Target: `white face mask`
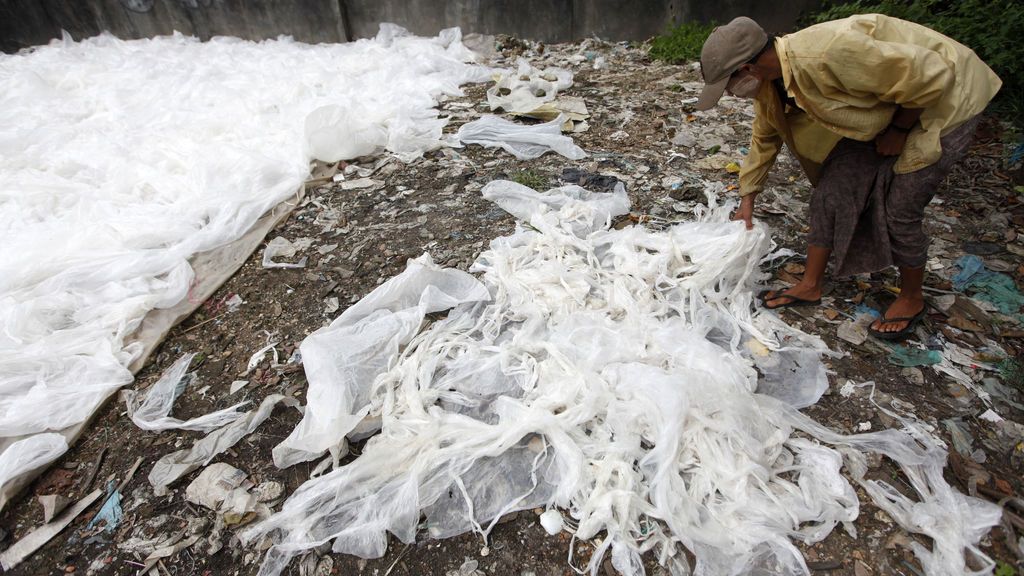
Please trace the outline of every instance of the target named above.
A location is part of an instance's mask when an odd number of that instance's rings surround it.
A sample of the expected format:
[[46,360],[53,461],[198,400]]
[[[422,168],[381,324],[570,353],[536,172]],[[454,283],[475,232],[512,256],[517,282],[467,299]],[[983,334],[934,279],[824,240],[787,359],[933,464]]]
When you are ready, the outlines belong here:
[[742,98],[755,98],[760,90],[761,80],[755,76],[748,74],[744,74],[738,77],[731,78],[727,84],[726,88],[729,93]]

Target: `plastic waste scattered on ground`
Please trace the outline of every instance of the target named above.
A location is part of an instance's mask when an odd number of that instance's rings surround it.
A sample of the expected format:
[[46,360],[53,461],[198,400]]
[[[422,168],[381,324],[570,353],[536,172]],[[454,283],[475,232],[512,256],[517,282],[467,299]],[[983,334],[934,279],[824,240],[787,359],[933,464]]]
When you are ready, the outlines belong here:
[[297,252],[308,249],[312,244],[313,240],[308,238],[297,240],[296,243],[282,237],[275,237],[269,242],[264,250],[262,262],[263,268],[283,268],[287,269],[304,268],[308,259],[305,255],[298,261],[294,263],[280,262],[274,260],[280,257],[289,258],[294,257]]
[[300,348],[309,385],[303,419],[290,435],[273,450],[274,463],[282,468],[314,459],[331,450],[337,459],[344,448],[344,437],[355,429],[369,411],[369,391],[374,379],[397,359],[401,348],[414,336],[427,314],[447,310],[457,305],[489,299],[491,294],[473,276],[456,270],[441,270],[425,255],[409,262],[404,272],[386,282],[348,309],[328,326],[313,333],[302,342]]
[[1013,278],[1005,274],[986,270],[983,261],[976,255],[967,255],[960,258],[955,264],[959,271],[953,276],[952,281],[955,289],[962,292],[970,289],[976,291],[975,298],[992,303],[1001,313],[1021,317],[1018,313],[1024,304],[1024,296],[1017,288]]
[[0,554],[0,565],[5,571],[10,570],[22,562],[60,533],[85,510],[103,495],[103,490],[97,489],[80,500],[60,514],[53,520],[31,531]]
[[902,367],[911,367],[928,366],[938,364],[943,360],[942,356],[938,351],[907,346],[898,345],[891,347],[889,356],[886,358],[891,364]]
[[39,502],[43,510],[43,524],[48,523],[61,512],[70,504],[70,500],[65,496],[58,494],[42,495],[37,497],[37,501]]
[[561,116],[547,123],[528,125],[518,124],[493,115],[485,115],[478,119],[461,126],[454,138],[464,144],[476,144],[485,146],[502,148],[521,160],[535,159],[548,152],[552,151],[572,160],[578,160],[586,157],[586,153],[573,142],[572,138],[561,134],[561,125],[565,119]]
[[195,418],[184,421],[169,416],[175,401],[187,387],[189,379],[185,377],[195,354],[186,354],[164,371],[159,380],[144,392],[129,390],[123,392],[130,418],[141,430],[158,431],[173,429],[180,429],[207,432],[218,428],[239,418],[243,414],[237,411],[245,402]]
[[0,437],[9,438],[69,428],[85,421],[110,394],[133,380],[130,367],[144,346],[126,345],[144,317],[154,309],[169,309],[187,297],[196,279],[188,259],[241,238],[267,211],[295,194],[306,181],[312,157],[339,158],[381,147],[406,160],[442,146],[445,122],[434,105],[444,97],[461,95],[460,84],[488,81],[494,71],[475,63],[476,56],[462,45],[459,29],[444,30],[435,38],[413,37],[397,26],[382,23],[379,35],[359,42],[309,45],[286,38],[253,42],[221,37],[204,42],[177,34],[127,42],[106,34],[76,43],[69,37],[14,55],[0,55],[0,198],[0,223],[5,243],[0,255],[0,316],[5,320],[0,345]]
[[122,520],[123,514],[121,503],[121,493],[115,488],[115,484],[112,479],[108,484],[106,493],[107,497],[100,509],[88,523],[87,528],[94,528],[102,523],[103,532],[112,533],[118,526]]
[[501,110],[512,113],[531,113],[556,98],[559,92],[572,86],[572,73],[566,69],[552,68],[538,70],[524,59],[520,59],[516,70],[500,71],[494,85],[487,90],[487,101],[492,111]]
[[[483,195],[528,224],[493,242],[473,265],[490,297],[465,301],[428,326],[386,325],[360,332],[360,354],[340,364],[337,345],[324,333],[316,334],[320,349],[302,347],[307,367],[328,366],[330,371],[312,371],[310,380],[323,379],[308,408],[343,404],[329,419],[339,424],[321,429],[291,449],[337,447],[350,437],[372,436],[357,459],[304,483],[274,515],[239,533],[244,544],[272,538],[260,575],[279,575],[291,559],[330,540],[333,552],[380,558],[391,534],[406,544],[414,541],[422,517],[430,537],[441,538],[472,531],[486,539],[500,517],[513,511],[541,507],[571,515],[577,539],[601,538],[587,568],[597,572],[609,553],[613,568],[629,576],[643,573],[640,553],[651,549],[671,573],[690,573],[680,542],[692,552],[702,573],[806,574],[806,564],[790,538],[814,544],[842,523],[849,530],[860,509],[856,493],[840,470],[844,467],[873,500],[905,529],[932,538],[931,547],[915,543],[913,550],[929,575],[960,574],[971,564],[990,569],[993,563],[978,549],[978,541],[1000,518],[999,507],[955,492],[942,477],[945,454],[911,418],[901,422],[914,436],[893,429],[845,437],[819,425],[779,397],[811,398],[820,384],[815,379],[789,378],[790,389],[759,394],[755,340],[770,352],[825,352],[824,344],[783,324],[774,314],[754,313],[752,290],[763,277],[757,267],[770,248],[764,227],[748,231],[716,200],[722,186],[709,187],[708,207],[699,206],[698,219],[655,232],[638,226],[610,230],[610,220],[630,210],[623,190],[601,195],[570,186],[542,193],[500,180],[484,186]],[[866,478],[868,453],[882,453],[898,465],[917,495],[911,497],[882,480]],[[375,292],[356,305],[360,313],[343,324],[356,327],[359,318],[387,319],[405,308]],[[450,291],[444,270],[433,270],[420,284],[405,283],[409,303]]]
[[562,122],[561,127],[562,132],[580,133],[589,130],[589,125],[586,120],[590,117],[585,101],[579,97],[560,96],[555,101],[547,103],[529,112],[514,113],[518,116],[532,118],[549,122],[561,118]]
[[224,426],[211,432],[205,437],[195,442],[191,448],[177,451],[163,456],[155,463],[148,477],[156,495],[165,495],[168,486],[190,472],[208,464],[218,455],[229,449],[245,436],[251,433],[270,416],[274,408],[280,403],[293,407],[298,407],[298,403],[295,399],[278,395],[270,395],[265,398],[257,409],[241,414],[239,418]]

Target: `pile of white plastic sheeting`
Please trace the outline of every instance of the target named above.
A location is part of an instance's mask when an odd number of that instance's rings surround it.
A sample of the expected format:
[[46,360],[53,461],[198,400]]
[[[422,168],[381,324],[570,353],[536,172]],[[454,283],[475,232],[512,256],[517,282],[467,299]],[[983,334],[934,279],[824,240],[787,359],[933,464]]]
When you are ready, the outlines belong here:
[[488,80],[490,69],[472,63],[473,55],[461,44],[458,30],[447,30],[436,38],[413,38],[399,28],[384,24],[378,38],[340,45],[304,45],[286,39],[253,43],[224,37],[205,42],[180,36],[126,42],[107,35],[77,43],[67,39],[15,55],[0,55],[0,236],[5,241],[0,256],[0,445],[2,461],[43,463],[11,450],[38,450],[36,443],[12,443],[19,436],[64,429],[84,421],[111,392],[133,379],[127,367],[143,347],[124,345],[148,311],[174,306],[188,296],[194,277],[188,261],[194,254],[215,249],[243,235],[260,216],[301,187],[313,156],[331,159],[386,149],[407,159],[439,145],[444,122],[433,107],[442,95],[460,95],[460,83]]
[[522,113],[531,112],[556,98],[558,93],[570,87],[573,82],[572,73],[568,70],[553,67],[542,70],[535,68],[525,59],[518,59],[516,70],[501,71],[493,86],[488,89],[487,94],[488,103],[492,111],[501,110],[512,113]]
[[[243,540],[274,539],[260,574],[278,575],[293,556],[333,540],[333,551],[377,558],[386,551],[388,532],[408,544],[424,517],[428,536],[440,538],[474,530],[486,538],[502,514],[540,506],[568,511],[571,523],[547,514],[545,529],[573,526],[576,539],[602,538],[588,565],[596,575],[606,552],[620,573],[643,574],[641,555],[649,550],[676,575],[690,573],[682,547],[693,553],[699,575],[809,574],[795,541],[820,542],[840,523],[851,532],[860,507],[855,490],[840,472],[843,463],[871,496],[904,527],[934,540],[914,549],[929,575],[962,574],[967,554],[992,569],[975,544],[1000,517],[999,507],[955,492],[941,477],[946,454],[924,434],[894,431],[844,437],[822,427],[795,409],[817,400],[828,382],[820,365],[821,342],[786,326],[774,314],[752,314],[751,291],[761,275],[756,268],[770,248],[766,231],[729,221],[729,207],[715,204],[721,185],[708,189],[709,205],[695,220],[657,232],[638,226],[610,230],[610,220],[629,211],[624,190],[604,195],[569,186],[543,193],[503,180],[484,187],[483,195],[530,225],[494,241],[475,263],[481,284],[465,273],[437,268],[423,258],[302,345],[303,358],[311,370],[310,411],[292,439],[316,451],[285,465],[344,445],[345,438],[370,436],[357,459],[301,486],[277,514],[243,532]],[[867,452],[878,452],[896,461],[917,493],[914,500],[882,481],[865,479]],[[409,330],[429,311],[451,306],[450,314],[414,335]],[[759,392],[758,364],[768,368]],[[485,286],[490,299],[476,302]]]

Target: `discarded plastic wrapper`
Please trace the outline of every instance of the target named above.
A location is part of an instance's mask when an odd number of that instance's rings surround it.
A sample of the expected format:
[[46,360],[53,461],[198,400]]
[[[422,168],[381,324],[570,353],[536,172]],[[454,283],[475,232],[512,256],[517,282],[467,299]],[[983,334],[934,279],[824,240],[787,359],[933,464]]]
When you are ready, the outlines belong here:
[[561,126],[564,119],[560,116],[548,123],[529,125],[521,125],[493,115],[487,115],[461,126],[454,138],[464,144],[477,144],[489,147],[499,147],[511,153],[521,160],[534,159],[550,151],[554,151],[569,159],[578,160],[586,157],[586,153],[568,137],[561,134]]
[[[931,548],[915,542],[912,549],[929,575],[960,574],[966,570],[965,554],[983,569],[993,564],[976,546],[983,534],[1000,520],[999,507],[955,492],[941,476],[946,453],[922,433],[919,439],[894,430],[845,437],[820,426],[780,398],[814,399],[820,387],[813,355],[826,349],[820,341],[786,326],[774,314],[752,313],[752,288],[763,276],[757,269],[770,244],[763,226],[750,231],[730,219],[730,205],[718,205],[721,184],[709,188],[709,208],[699,208],[698,219],[657,232],[640,227],[608,229],[609,220],[629,210],[617,194],[592,194],[569,187],[541,193],[502,180],[486,185],[482,194],[530,224],[493,241],[472,267],[492,295],[488,302],[464,302],[417,334],[402,324],[361,332],[360,351],[344,369],[361,374],[324,383],[317,403],[346,405],[333,419],[347,422],[316,438],[318,449],[343,442],[345,433],[361,420],[378,430],[354,461],[306,482],[286,500],[279,512],[239,534],[249,544],[269,534],[273,541],[259,574],[278,575],[293,557],[331,540],[334,552],[377,558],[385,553],[389,532],[405,544],[414,541],[422,514],[430,537],[440,538],[471,531],[487,536],[502,514],[537,507],[563,510],[575,520],[577,539],[603,538],[591,556],[589,570],[595,574],[610,551],[613,568],[626,575],[642,574],[641,552],[652,549],[673,574],[690,573],[680,543],[692,551],[700,574],[807,574],[807,566],[791,539],[812,543],[823,540],[840,522],[850,530],[860,508],[856,493],[840,471],[845,464],[855,479],[902,527],[933,539]],[[754,393],[758,383],[752,338],[772,352],[800,351],[807,375],[782,381],[768,394]],[[866,451],[894,459],[918,494],[915,501],[883,481],[866,479]],[[335,344],[322,332],[316,348],[302,348],[306,366],[337,365],[336,353],[354,336],[339,330]],[[373,292],[359,309],[359,318],[387,318],[400,308]],[[395,341],[411,337],[404,349],[387,365]],[[417,286],[421,294],[448,290],[428,282]]]
[[177,397],[183,392],[187,382],[185,375],[195,355],[190,353],[184,355],[168,368],[164,372],[155,384],[145,391],[145,397],[140,401],[139,396],[143,393],[133,390],[123,391],[130,419],[141,429],[152,431],[179,429],[207,432],[218,428],[239,418],[243,414],[236,410],[247,403],[239,403],[227,408],[185,421],[170,417],[169,414]]
[[[0,390],[0,434],[6,443],[25,435],[64,430],[85,422],[112,392],[132,382],[131,366],[143,349],[126,343],[150,311],[170,309],[188,297],[196,279],[189,262],[193,257],[225,246],[244,236],[265,213],[294,195],[307,179],[312,156],[339,158],[381,147],[405,160],[441,146],[445,120],[434,106],[441,98],[461,96],[460,84],[488,81],[494,70],[475,64],[476,55],[462,45],[459,29],[449,29],[432,38],[415,37],[395,25],[382,24],[378,36],[357,42],[309,45],[286,38],[253,42],[224,37],[203,41],[178,34],[125,42],[106,33],[77,43],[68,36],[17,55],[0,54],[0,225],[5,243],[0,255]],[[37,468],[60,453],[48,446],[38,452]],[[5,460],[26,461],[20,451]]]
[[528,113],[538,109],[546,103],[554,100],[559,92],[571,87],[573,82],[572,73],[566,69],[548,68],[542,71],[535,68],[524,59],[519,59],[517,69],[513,71],[500,71],[494,85],[487,90],[487,101],[492,111],[502,110],[512,113]]
[[295,256],[298,251],[307,249],[312,243],[312,239],[304,239],[300,241],[293,242],[282,237],[275,237],[269,242],[264,250],[262,262],[263,268],[304,268],[308,259],[305,255],[297,262],[293,263],[283,262],[279,262],[274,259],[281,257],[288,258]]
[[205,437],[195,442],[191,448],[174,452],[161,457],[154,465],[148,477],[156,495],[164,495],[168,486],[185,475],[211,462],[213,458],[232,447],[241,439],[252,432],[269,417],[278,403],[298,408],[298,403],[295,399],[279,395],[270,395],[265,398],[257,409],[245,413],[238,419],[210,433]]

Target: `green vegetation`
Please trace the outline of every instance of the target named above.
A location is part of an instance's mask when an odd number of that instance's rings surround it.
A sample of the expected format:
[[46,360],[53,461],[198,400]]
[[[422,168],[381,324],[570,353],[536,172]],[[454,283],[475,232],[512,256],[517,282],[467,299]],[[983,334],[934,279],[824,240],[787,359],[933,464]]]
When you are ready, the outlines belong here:
[[538,191],[545,191],[549,186],[550,179],[532,170],[519,170],[511,173],[509,178],[513,181],[524,186],[526,186]]
[[667,31],[664,35],[652,39],[649,55],[652,59],[659,60],[672,64],[678,64],[699,59],[703,44],[714,27],[713,24],[703,24],[695,22],[685,22]]
[[1004,84],[994,103],[994,109],[1019,127],[1024,127],[1024,32],[1024,2],[1017,0],[856,0],[850,3],[828,5],[821,11],[811,15],[804,24],[808,25],[865,13],[880,13],[919,23],[942,33],[973,49],[1000,77]]
[[1018,359],[1008,359],[999,364],[999,370],[1004,384],[1015,388],[1020,391],[1024,392],[1024,362]]
[[997,566],[994,572],[994,576],[1017,576],[1017,572],[1014,567],[1004,562],[1000,561]]

